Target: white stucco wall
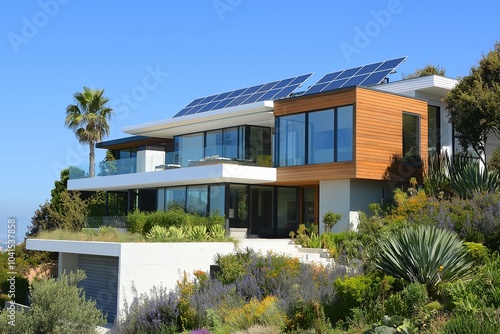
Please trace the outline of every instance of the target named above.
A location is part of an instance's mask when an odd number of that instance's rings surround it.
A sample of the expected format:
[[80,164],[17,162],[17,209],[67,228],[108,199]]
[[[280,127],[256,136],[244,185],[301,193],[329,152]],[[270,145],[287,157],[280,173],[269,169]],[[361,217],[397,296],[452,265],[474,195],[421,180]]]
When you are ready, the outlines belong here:
[[350,212],[350,179],[345,179],[343,180],[334,180],[320,181],[319,186],[319,221],[320,233],[324,233],[324,225],[322,221],[325,213],[330,210],[336,213],[340,213],[342,216],[341,220],[334,226],[333,231],[338,232],[346,230],[349,226]]
[[324,227],[322,221],[323,215],[329,210],[341,214],[342,218],[332,231],[337,232],[343,231],[349,228],[356,229],[359,219],[359,210],[369,214],[368,205],[372,203],[380,203],[381,199],[389,200],[392,196],[392,190],[390,184],[385,181],[350,179],[340,180],[320,181],[319,196],[319,211],[320,233],[324,233]]
[[155,171],[155,167],[159,165],[165,164],[165,152],[159,151],[146,150],[142,150],[137,152],[137,172],[146,172]]
[[179,243],[130,243],[96,242],[28,239],[26,245],[27,249],[59,252],[59,271],[77,270],[78,254],[84,254],[106,256],[115,256],[119,258],[118,282],[118,315],[123,309],[125,300],[130,303],[133,297],[132,288],[133,283],[138,293],[148,293],[153,286],[164,287],[169,290],[175,288],[177,280],[181,279],[184,271],[190,278],[195,270],[209,271],[210,265],[214,264],[214,258],[216,254],[228,254],[234,252],[236,246],[230,242],[201,242]]
[[353,228],[356,228],[359,221],[359,211],[362,211],[368,214],[371,213],[367,206],[372,203],[379,203],[383,200],[389,200],[392,196],[392,186],[386,181],[352,179],[350,183],[350,208],[351,224]]
[[64,272],[68,273],[72,271],[76,271],[78,268],[78,255],[76,254],[69,253],[59,252],[58,265],[58,276],[59,276]]
[[190,243],[123,243],[121,249],[119,271],[119,280],[118,303],[120,309],[126,300],[129,304],[132,300],[133,296],[131,288],[133,283],[139,293],[145,292],[149,292],[153,286],[161,286],[169,290],[175,288],[178,280],[182,278],[183,272],[187,273],[188,277],[192,277],[193,272],[196,270],[209,271],[210,265],[214,264],[213,258],[217,253],[224,254],[228,254],[234,252],[234,244],[226,242],[214,243],[202,242],[194,242]]

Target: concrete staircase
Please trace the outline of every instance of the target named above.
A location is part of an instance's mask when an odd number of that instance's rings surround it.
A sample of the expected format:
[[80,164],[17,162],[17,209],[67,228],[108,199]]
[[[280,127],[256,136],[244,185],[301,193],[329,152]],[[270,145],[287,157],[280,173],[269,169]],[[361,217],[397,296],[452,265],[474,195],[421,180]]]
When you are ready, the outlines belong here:
[[304,248],[291,242],[291,239],[270,239],[248,238],[238,238],[239,243],[237,248],[240,250],[245,250],[246,248],[250,248],[259,253],[264,254],[271,252],[275,254],[280,254],[297,258],[304,263],[314,263],[326,265],[329,264],[333,264],[332,260],[329,256],[327,251],[323,249],[318,249]]

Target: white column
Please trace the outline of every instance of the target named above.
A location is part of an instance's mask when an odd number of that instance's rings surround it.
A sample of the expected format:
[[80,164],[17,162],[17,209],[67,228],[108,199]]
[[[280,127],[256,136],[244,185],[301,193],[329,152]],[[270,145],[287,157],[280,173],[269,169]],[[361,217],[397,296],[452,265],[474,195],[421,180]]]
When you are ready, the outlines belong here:
[[67,274],[72,271],[75,272],[78,268],[78,255],[76,254],[59,252],[58,269],[58,276],[60,277],[64,270]]
[[320,234],[324,232],[323,216],[329,210],[342,215],[341,220],[334,226],[333,231],[336,232],[340,232],[345,230],[349,227],[350,217],[350,179],[345,179],[343,180],[334,180],[320,181],[319,188],[319,220]]

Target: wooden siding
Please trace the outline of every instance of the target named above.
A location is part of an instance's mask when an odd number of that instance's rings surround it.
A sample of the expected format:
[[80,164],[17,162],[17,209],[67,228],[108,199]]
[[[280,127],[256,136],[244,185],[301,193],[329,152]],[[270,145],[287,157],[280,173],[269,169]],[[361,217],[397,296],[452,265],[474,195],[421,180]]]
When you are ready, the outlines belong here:
[[353,160],[349,162],[342,162],[319,164],[283,167],[277,168],[277,180],[276,185],[295,185],[300,186],[312,184],[319,184],[320,180],[351,179],[356,177],[355,164]]
[[423,161],[427,160],[428,121],[427,102],[413,98],[365,88],[354,87],[336,91],[276,101],[275,102],[274,116],[281,116],[348,105],[354,105],[354,134],[353,161],[300,166],[282,167],[277,168],[277,180],[276,185],[294,185],[317,184],[321,180],[351,179],[352,178],[378,180],[384,180],[389,170],[398,170],[399,166],[393,166],[392,157],[402,154],[402,114],[406,112],[420,115],[420,138],[421,156]]
[[354,104],[356,96],[356,89],[356,87],[320,94],[312,94],[308,96],[274,101],[274,116],[280,116],[310,111],[319,110]]
[[384,179],[389,168],[393,162],[393,155],[402,155],[402,118],[403,112],[411,113],[420,115],[420,137],[421,157],[425,161],[427,156],[428,118],[427,102],[412,98],[368,89],[356,88],[355,120],[355,144],[356,178],[378,180]]

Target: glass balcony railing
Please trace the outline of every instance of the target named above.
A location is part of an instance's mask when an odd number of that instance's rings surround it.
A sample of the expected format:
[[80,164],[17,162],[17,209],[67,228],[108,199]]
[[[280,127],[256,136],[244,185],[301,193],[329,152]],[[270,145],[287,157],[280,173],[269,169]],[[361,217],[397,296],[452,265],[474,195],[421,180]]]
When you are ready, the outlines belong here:
[[[119,175],[143,172],[150,172],[162,170],[211,165],[225,163],[253,166],[272,167],[272,162],[271,155],[256,155],[256,159],[239,159],[230,155],[237,156],[236,152],[227,156],[217,154],[206,156],[203,154],[203,150],[185,150],[181,152],[167,152],[164,157],[166,158],[155,156],[144,159],[132,158],[109,161],[105,161],[97,163],[95,169],[95,176],[102,176]],[[70,179],[74,179],[89,178],[88,165],[74,167],[70,167]]]
[[[137,158],[129,158],[125,159],[122,159],[110,161],[103,161],[96,164],[95,169],[95,176],[102,176],[117,175],[135,173],[137,172]],[[79,166],[77,167],[73,166],[69,168],[69,178],[74,179],[89,178],[89,168],[88,164],[86,165]]]

